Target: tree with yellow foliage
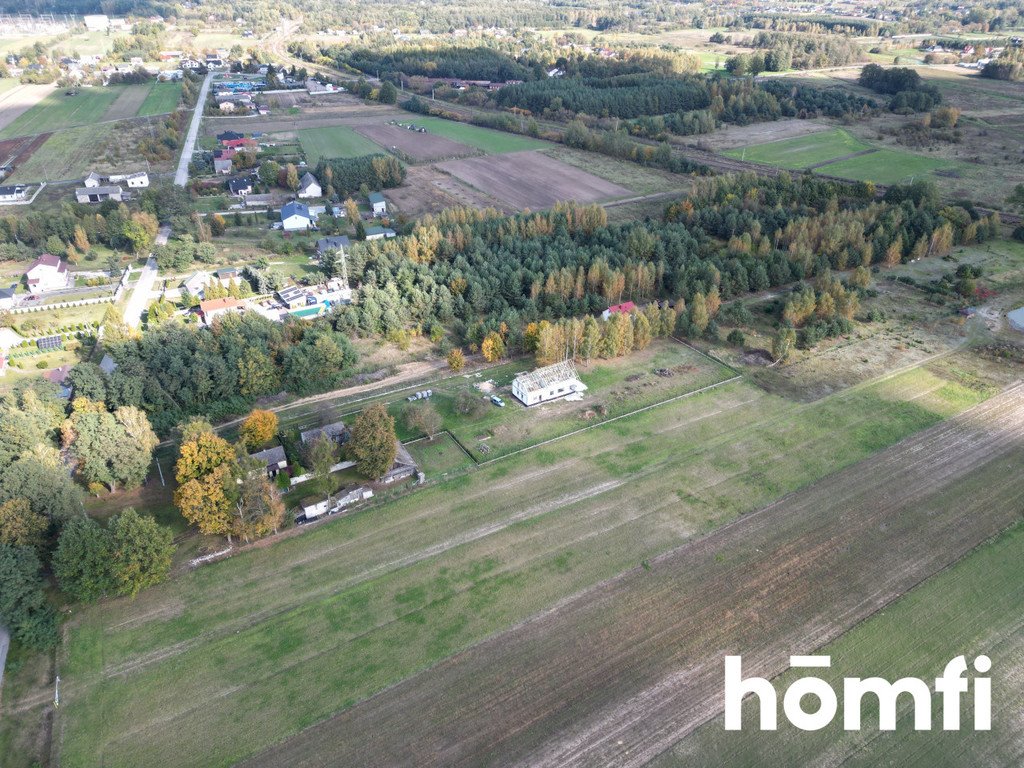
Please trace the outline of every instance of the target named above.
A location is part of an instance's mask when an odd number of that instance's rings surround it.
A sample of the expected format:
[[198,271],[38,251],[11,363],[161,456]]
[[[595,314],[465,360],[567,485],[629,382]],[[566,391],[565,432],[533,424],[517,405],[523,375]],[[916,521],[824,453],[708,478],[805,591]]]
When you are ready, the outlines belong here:
[[273,411],[259,409],[253,409],[243,422],[240,429],[240,435],[244,443],[250,450],[266,444],[276,435],[278,427],[278,417]]

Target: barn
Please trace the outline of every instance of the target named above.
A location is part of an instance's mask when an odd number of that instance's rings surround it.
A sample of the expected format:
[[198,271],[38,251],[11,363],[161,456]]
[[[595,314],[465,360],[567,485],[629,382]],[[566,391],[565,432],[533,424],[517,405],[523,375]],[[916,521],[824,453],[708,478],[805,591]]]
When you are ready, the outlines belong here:
[[530,406],[560,398],[574,393],[586,391],[587,387],[581,380],[572,361],[567,360],[529,372],[517,375],[512,385],[512,394],[525,405]]

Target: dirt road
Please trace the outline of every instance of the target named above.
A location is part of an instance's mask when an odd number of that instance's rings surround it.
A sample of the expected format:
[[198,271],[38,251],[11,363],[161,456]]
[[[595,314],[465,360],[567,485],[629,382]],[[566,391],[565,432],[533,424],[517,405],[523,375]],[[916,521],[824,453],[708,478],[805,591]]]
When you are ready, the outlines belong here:
[[808,653],[822,646],[1019,518],[1024,491],[1018,479],[1024,465],[1024,383],[953,419],[944,422],[690,544],[592,589],[363,702],[248,761],[245,765],[329,766],[641,766],[722,710],[722,656],[739,652],[744,656],[744,675],[774,676],[786,667],[790,653]]

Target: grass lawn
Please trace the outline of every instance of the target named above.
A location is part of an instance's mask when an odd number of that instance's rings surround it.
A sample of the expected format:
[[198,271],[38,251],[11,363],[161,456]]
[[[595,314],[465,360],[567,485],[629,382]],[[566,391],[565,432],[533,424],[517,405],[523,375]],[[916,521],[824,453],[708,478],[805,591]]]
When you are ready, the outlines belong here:
[[473,465],[473,461],[448,433],[440,433],[430,440],[424,438],[408,443],[406,447],[422,471],[430,481],[453,472],[460,470]]
[[65,767],[226,765],[290,735],[571,595],[860,459],[984,398],[936,371],[917,369],[802,406],[741,382],[649,411],[379,504],[276,543],[185,574],[136,597],[76,608],[61,655],[62,703],[53,729],[62,735],[60,761]]
[[[1018,763],[1021,745],[1019,681],[1024,665],[1024,635],[1021,631],[1021,617],[1024,613],[1024,590],[1019,588],[1024,574],[1024,525],[1020,524],[977,550],[949,569],[931,578],[888,607],[819,651],[832,657],[831,669],[812,672],[842,691],[842,677],[881,677],[889,681],[908,676],[934,680],[949,660],[963,653],[969,665],[981,653],[992,659],[993,731],[974,732],[972,694],[961,699],[961,731],[952,733],[942,732],[941,704],[934,704],[932,731],[914,732],[909,696],[900,698],[895,732],[878,732],[878,704],[870,696],[864,701],[861,733],[845,732],[842,727],[842,708],[832,724],[816,732],[798,731],[779,713],[779,730],[768,734],[747,726],[743,732],[725,732],[722,717],[708,723],[652,764],[657,768],[709,765],[756,766],[767,764],[814,765],[826,760],[835,765],[1008,765]],[[789,671],[774,682],[779,695],[799,676]],[[743,708],[744,726],[757,720],[756,708],[749,698]]]
[[495,154],[543,148],[551,145],[546,142],[528,137],[436,117],[417,117],[402,121],[403,124],[412,123],[426,128],[429,132],[479,149],[489,154]]
[[99,87],[81,88],[75,96],[66,96],[64,89],[56,89],[35,105],[17,118],[0,133],[0,139],[43,133],[80,125],[94,125],[100,121],[110,106],[121,93],[122,88],[116,87]]
[[828,164],[817,168],[817,172],[858,181],[870,181],[882,184],[891,184],[928,174],[936,170],[949,167],[954,164],[948,161],[895,150],[882,149],[872,153]]
[[159,115],[174,111],[179,102],[182,86],[180,82],[156,82],[138,111],[139,116]]
[[730,157],[777,166],[788,169],[799,170],[820,163],[871,148],[842,129],[834,129],[809,134],[805,136],[730,150],[724,153]]
[[314,165],[322,158],[356,157],[371,154],[382,153],[382,147],[345,126],[331,126],[329,127],[302,129],[297,132],[302,149],[309,164]]

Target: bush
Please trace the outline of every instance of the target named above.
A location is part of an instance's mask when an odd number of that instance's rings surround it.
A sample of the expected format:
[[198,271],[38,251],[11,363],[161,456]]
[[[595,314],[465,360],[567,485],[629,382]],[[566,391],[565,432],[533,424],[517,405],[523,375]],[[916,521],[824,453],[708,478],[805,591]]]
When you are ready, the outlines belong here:
[[731,345],[742,348],[745,344],[745,335],[738,329],[733,329],[728,335],[726,340]]

